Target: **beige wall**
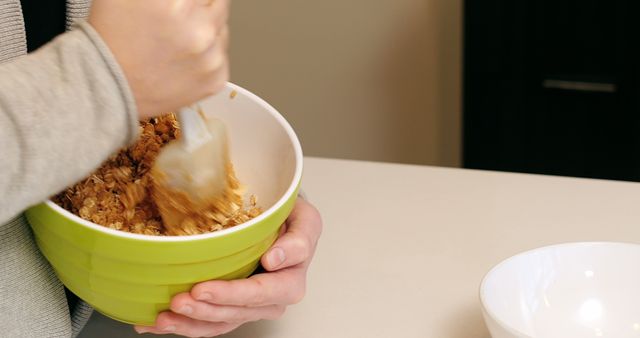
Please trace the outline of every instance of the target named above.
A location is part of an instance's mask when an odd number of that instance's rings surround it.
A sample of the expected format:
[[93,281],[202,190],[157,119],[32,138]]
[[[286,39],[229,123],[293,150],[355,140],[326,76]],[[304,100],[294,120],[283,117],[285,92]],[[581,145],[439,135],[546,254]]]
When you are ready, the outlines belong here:
[[461,55],[461,0],[346,0],[312,1],[268,0],[264,1],[234,1],[231,20],[232,42],[232,81],[260,95],[281,111],[292,124],[301,138],[306,155],[453,166],[460,165]]

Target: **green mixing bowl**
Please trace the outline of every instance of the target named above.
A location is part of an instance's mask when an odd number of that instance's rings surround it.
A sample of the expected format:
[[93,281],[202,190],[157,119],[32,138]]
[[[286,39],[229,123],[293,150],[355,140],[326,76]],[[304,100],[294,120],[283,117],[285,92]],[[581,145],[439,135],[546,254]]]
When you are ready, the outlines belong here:
[[255,194],[258,198],[258,204],[266,211],[257,218],[232,228],[212,233],[189,236],[153,236],[133,234],[107,228],[82,219],[68,212],[49,200],[30,209],[26,213],[35,235],[38,246],[61,280],[69,289],[104,315],[126,323],[148,325],[154,324],[157,314],[169,308],[171,298],[178,293],[190,290],[195,283],[215,279],[230,279],[243,278],[251,274],[259,264],[259,259],[275,240],[280,227],[293,208],[302,174],[302,152],[300,144],[292,128],[276,110],[257,96],[233,84],[228,84],[224,92],[200,102],[204,111],[223,120],[228,128],[231,154],[238,178],[248,189],[247,194]]

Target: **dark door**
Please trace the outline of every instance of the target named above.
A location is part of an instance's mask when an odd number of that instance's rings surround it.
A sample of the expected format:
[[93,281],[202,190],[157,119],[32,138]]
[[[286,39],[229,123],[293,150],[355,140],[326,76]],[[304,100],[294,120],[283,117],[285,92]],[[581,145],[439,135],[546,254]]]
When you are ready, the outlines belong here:
[[639,45],[640,7],[637,1],[595,0],[467,0],[465,6],[465,83],[464,106],[464,166],[472,168],[640,181],[640,60]]

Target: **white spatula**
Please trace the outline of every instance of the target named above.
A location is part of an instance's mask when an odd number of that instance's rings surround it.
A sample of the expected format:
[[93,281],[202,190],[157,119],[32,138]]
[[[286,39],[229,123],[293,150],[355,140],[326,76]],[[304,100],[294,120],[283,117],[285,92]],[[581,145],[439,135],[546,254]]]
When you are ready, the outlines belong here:
[[202,112],[191,107],[180,109],[178,115],[181,131],[181,137],[167,144],[160,152],[154,164],[152,171],[156,190],[165,190],[161,196],[162,200],[156,200],[165,226],[179,226],[185,215],[205,207],[213,201],[219,200],[227,188],[228,166],[229,159],[226,127],[220,120],[205,116]]

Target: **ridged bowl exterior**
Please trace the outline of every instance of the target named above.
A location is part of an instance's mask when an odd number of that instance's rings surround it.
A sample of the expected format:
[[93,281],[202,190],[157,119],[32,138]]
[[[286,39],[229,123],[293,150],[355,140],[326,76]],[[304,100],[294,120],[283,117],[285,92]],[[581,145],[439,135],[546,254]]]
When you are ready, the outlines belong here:
[[85,226],[64,216],[49,203],[43,203],[27,211],[27,217],[32,227],[38,246],[65,286],[102,313],[116,320],[134,324],[153,324],[158,313],[169,308],[169,302],[175,294],[187,291],[197,282],[215,279],[227,280],[246,277],[254,271],[262,254],[267,250],[276,238],[280,226],[292,209],[296,196],[292,195],[282,207],[260,222],[241,230],[223,236],[187,241],[159,241],[132,239],[107,234]]

